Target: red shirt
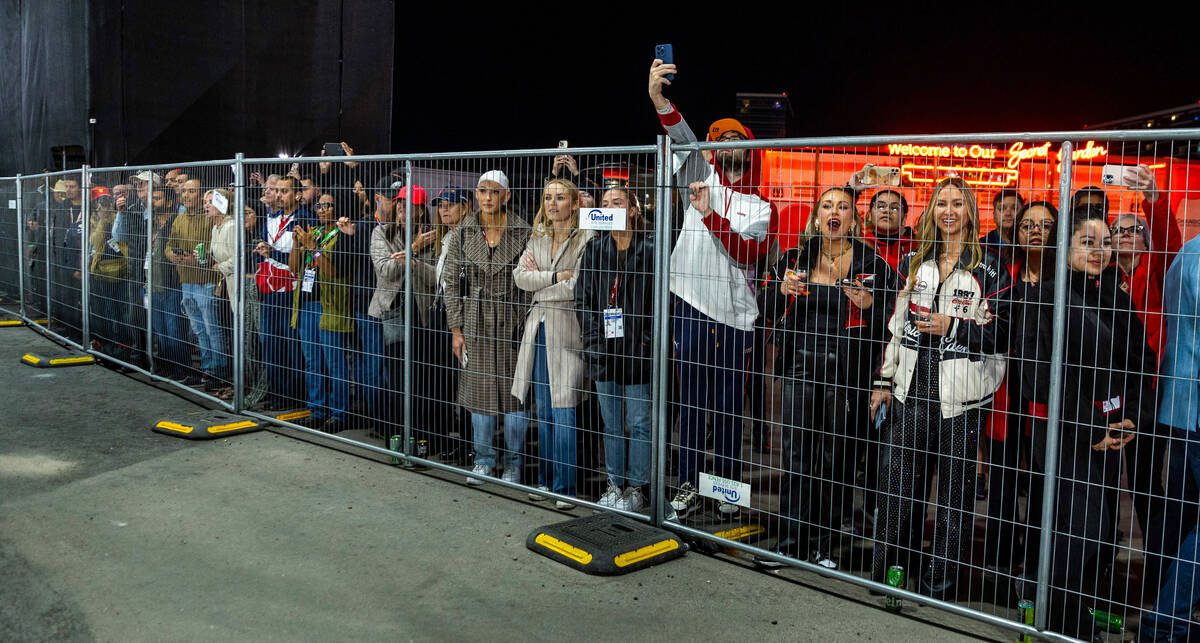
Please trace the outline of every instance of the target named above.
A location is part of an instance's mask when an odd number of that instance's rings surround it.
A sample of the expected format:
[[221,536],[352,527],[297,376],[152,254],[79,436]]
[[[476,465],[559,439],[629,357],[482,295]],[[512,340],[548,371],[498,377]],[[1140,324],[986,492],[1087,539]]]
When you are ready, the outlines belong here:
[[1150,227],[1150,236],[1152,249],[1142,254],[1131,275],[1119,270],[1123,280],[1123,288],[1127,291],[1138,310],[1138,316],[1146,330],[1148,344],[1161,360],[1162,343],[1165,339],[1162,310],[1163,296],[1163,283],[1166,270],[1182,245],[1182,236],[1166,193],[1160,193],[1159,199],[1152,204],[1144,199],[1141,206]]
[[912,235],[912,229],[905,227],[899,235],[892,237],[877,237],[872,230],[866,230],[863,236],[864,240],[875,248],[876,253],[882,257],[893,269],[899,271],[899,261],[907,254],[915,250],[918,244]]

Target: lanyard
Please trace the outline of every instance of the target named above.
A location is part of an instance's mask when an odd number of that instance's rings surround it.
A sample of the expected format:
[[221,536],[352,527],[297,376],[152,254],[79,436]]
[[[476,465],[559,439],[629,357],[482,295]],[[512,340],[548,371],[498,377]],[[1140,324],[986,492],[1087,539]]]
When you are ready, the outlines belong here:
[[610,292],[610,299],[609,297],[608,307],[612,308],[615,302],[615,299],[617,294],[621,276],[619,272],[614,278],[612,286]]
[[[314,248],[309,250],[306,257],[305,262],[306,265],[313,263],[315,256],[319,256],[319,251],[323,249],[325,244],[339,231],[334,227],[325,234],[324,238],[314,244]],[[318,230],[313,236],[318,236],[324,232],[323,228]]]
[[272,246],[276,243],[285,231],[286,226],[290,223],[292,219],[292,215],[287,215],[281,218],[279,226],[276,233],[272,239]]

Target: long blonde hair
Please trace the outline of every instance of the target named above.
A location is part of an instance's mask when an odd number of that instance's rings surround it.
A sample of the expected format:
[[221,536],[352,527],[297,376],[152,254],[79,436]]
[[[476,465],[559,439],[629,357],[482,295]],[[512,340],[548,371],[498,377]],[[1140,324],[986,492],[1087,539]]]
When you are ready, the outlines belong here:
[[545,213],[544,200],[546,191],[554,185],[558,185],[568,190],[573,208],[572,221],[572,232],[578,229],[578,213],[580,201],[580,191],[574,183],[566,179],[557,178],[546,182],[543,188],[543,195],[532,226],[531,235],[536,237],[549,236],[553,234],[552,230],[553,224]]
[[949,177],[942,180],[935,186],[917,223],[916,236],[919,244],[909,266],[909,275],[904,291],[909,291],[916,282],[917,271],[928,257],[937,255],[937,248],[940,241],[940,230],[937,226],[936,218],[933,214],[933,208],[942,192],[950,187],[962,191],[967,218],[963,250],[969,250],[971,254],[968,270],[974,269],[982,262],[983,252],[978,239],[979,213],[975,193],[961,177]]

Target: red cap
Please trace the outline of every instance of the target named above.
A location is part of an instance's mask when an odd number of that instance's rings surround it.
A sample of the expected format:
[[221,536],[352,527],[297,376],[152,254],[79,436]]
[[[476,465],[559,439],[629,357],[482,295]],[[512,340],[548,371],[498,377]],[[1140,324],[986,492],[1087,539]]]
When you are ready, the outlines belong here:
[[[412,199],[410,199],[413,204],[420,205],[424,205],[426,202],[426,193],[424,189],[419,186],[412,186]],[[392,200],[404,199],[408,200],[408,186],[400,189]]]

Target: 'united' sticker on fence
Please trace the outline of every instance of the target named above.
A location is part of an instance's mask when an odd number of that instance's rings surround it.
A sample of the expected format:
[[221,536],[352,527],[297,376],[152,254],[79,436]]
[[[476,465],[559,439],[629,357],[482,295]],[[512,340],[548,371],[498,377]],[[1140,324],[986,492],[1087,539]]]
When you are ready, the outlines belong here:
[[580,208],[579,213],[579,227],[583,229],[606,231],[616,230],[621,231],[626,230],[626,210],[622,208]]
[[714,475],[705,473],[699,473],[699,491],[702,496],[724,501],[740,506],[750,508],[751,484],[739,482]]

